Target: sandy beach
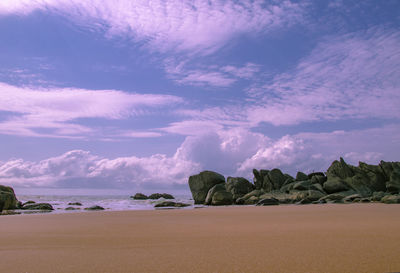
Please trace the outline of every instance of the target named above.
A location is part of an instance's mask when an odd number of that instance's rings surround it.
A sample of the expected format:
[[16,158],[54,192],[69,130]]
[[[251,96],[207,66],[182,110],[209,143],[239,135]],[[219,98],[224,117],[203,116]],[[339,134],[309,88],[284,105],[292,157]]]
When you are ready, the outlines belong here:
[[182,272],[393,272],[400,271],[400,206],[379,204],[353,204],[347,205],[320,205],[256,207],[219,207],[184,210],[133,211],[34,215],[0,216],[0,267],[2,272]]

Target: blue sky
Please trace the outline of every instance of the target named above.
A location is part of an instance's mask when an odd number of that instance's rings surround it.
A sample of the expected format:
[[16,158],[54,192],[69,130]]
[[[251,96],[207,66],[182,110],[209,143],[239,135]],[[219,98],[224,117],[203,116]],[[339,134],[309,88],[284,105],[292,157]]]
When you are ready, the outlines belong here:
[[361,161],[377,164],[380,160],[397,161],[400,148],[400,2],[395,0],[379,1],[249,1],[215,0],[211,1],[45,0],[1,0],[0,9],[0,183],[20,188],[66,188],[143,190],[164,189],[169,190],[185,189],[188,176],[205,169],[215,170],[225,175],[251,177],[252,168],[280,168],[291,175],[298,171],[325,170],[333,160],[341,156],[354,165]]

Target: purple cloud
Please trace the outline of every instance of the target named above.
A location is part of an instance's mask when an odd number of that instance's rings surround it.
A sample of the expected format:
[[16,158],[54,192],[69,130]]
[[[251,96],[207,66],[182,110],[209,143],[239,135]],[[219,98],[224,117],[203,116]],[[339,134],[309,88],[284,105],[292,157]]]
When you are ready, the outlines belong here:
[[37,0],[33,1],[19,0],[7,0],[0,3],[0,14],[8,14],[12,13],[27,14],[37,9],[63,14],[79,25],[94,29],[105,29],[108,36],[129,36],[138,41],[145,41],[151,49],[159,51],[175,50],[180,51],[196,51],[204,54],[211,53],[225,45],[228,41],[238,35],[245,33],[264,33],[277,28],[296,23],[302,20],[304,7],[300,4],[289,1],[275,2],[268,4],[258,1],[245,0],[241,2],[216,0],[208,1],[179,1],[175,0],[157,1],[151,1],[141,0],[137,1],[119,0],[108,2],[97,0],[80,1],[76,0]]
[[399,51],[400,39],[400,31],[387,30],[380,28],[373,28],[366,31],[352,33],[336,37],[328,37],[322,42],[290,72],[275,76],[272,82],[260,86],[256,85],[248,89],[248,94],[259,102],[252,105],[248,113],[250,121],[254,124],[261,122],[267,122],[276,125],[287,125],[316,120],[334,120],[352,118],[400,118],[400,110],[398,106],[400,102],[400,73],[399,69],[400,57]]
[[[0,82],[0,90],[3,98],[0,102],[0,111],[7,111],[15,114],[4,121],[0,122],[0,132],[4,134],[9,134],[29,136],[66,137],[70,138],[83,137],[88,135],[94,133],[94,129],[77,124],[74,120],[82,118],[124,119],[124,118],[146,114],[150,109],[160,107],[171,105],[175,105],[184,101],[179,97],[168,95],[142,94],[128,93],[115,90],[91,90],[67,88],[60,88],[44,89],[24,87],[17,87]],[[50,129],[54,130],[52,134],[38,133],[34,128]],[[135,133],[131,132],[131,137],[135,137]],[[142,132],[140,137],[144,136]]]

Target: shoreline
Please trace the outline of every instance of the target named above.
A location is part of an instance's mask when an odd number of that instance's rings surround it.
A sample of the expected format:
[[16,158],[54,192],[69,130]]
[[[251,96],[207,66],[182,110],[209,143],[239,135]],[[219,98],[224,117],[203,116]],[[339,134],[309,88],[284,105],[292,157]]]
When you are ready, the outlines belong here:
[[382,204],[316,204],[308,205],[261,207],[249,206],[206,207],[201,209],[176,209],[120,211],[102,211],[90,213],[27,215],[23,217],[5,216],[0,217],[0,253],[1,257],[0,266],[6,272],[394,272],[400,270],[400,261],[397,256],[400,251],[400,211],[398,206]]

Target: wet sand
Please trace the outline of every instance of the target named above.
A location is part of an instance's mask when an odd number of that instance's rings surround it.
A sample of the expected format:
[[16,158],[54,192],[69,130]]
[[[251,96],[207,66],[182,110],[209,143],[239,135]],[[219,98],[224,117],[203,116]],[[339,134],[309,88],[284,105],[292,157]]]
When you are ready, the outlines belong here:
[[0,216],[0,272],[189,272],[400,272],[400,205],[368,204],[353,204],[347,205],[333,204],[331,205],[319,205],[256,207],[228,207],[179,210],[100,212],[61,214]]

